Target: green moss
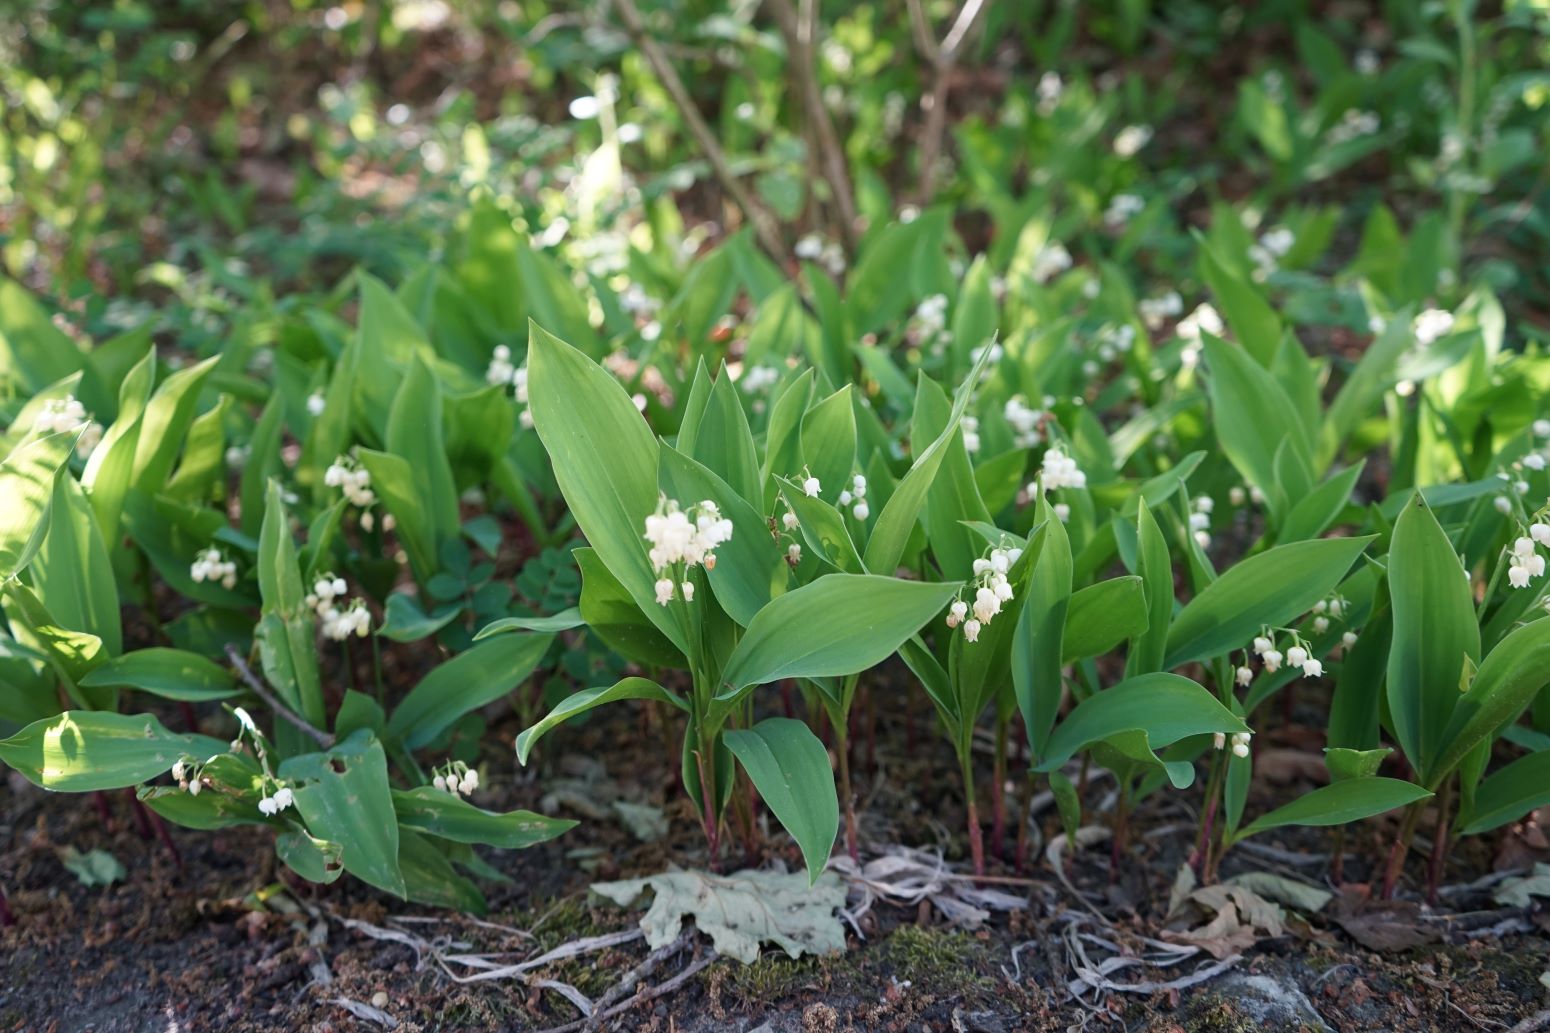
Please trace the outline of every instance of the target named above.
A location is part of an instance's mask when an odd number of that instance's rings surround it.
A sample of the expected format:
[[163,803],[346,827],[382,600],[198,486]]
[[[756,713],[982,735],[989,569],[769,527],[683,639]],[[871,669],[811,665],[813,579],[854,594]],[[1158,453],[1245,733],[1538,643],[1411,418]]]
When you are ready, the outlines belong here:
[[890,976],[902,983],[907,981],[920,990],[934,994],[969,994],[986,986],[986,952],[983,944],[968,934],[904,924],[894,930],[881,945],[875,964],[885,977]]
[[855,960],[848,954],[831,957],[806,956],[796,959],[767,955],[752,965],[729,963],[725,971],[724,991],[730,999],[729,1003],[740,1008],[753,1009],[774,1004],[808,991],[825,991],[835,984],[837,974],[841,982],[849,983],[858,972]]

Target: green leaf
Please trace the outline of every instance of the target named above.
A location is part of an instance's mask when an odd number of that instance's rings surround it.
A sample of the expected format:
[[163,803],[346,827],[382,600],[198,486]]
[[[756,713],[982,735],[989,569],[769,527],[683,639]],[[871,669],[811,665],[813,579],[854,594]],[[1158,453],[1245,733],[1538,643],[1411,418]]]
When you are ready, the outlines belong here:
[[844,516],[832,505],[821,498],[806,496],[797,481],[783,477],[777,477],[775,482],[781,486],[784,500],[798,518],[803,539],[809,552],[818,556],[839,571],[858,574],[865,572],[862,561],[851,536]]
[[830,574],[774,600],[754,617],[723,669],[722,680],[727,689],[717,698],[728,698],[744,687],[792,677],[828,677],[857,673],[880,663],[948,604],[959,587],[957,583],[928,584],[870,575]]
[[1134,638],[1127,653],[1126,676],[1156,672],[1163,667],[1175,599],[1171,559],[1166,540],[1146,501],[1143,497],[1138,501],[1136,570],[1143,579],[1147,613],[1147,624],[1144,632]]
[[1372,777],[1376,775],[1384,759],[1394,751],[1386,747],[1367,750],[1361,750],[1339,747],[1328,747],[1325,751],[1326,766],[1333,781]]
[[479,641],[490,636],[518,630],[533,631],[552,634],[582,626],[585,622],[579,609],[570,608],[552,615],[536,617],[511,617],[499,619],[488,624],[475,634],[474,641]]
[[1100,582],[1072,594],[1066,619],[1062,650],[1062,662],[1066,664],[1105,653],[1122,641],[1134,637],[1146,629],[1149,617],[1142,578],[1138,576],[1124,576]]
[[627,659],[647,667],[686,668],[687,662],[681,650],[651,622],[625,589],[590,548],[578,548],[573,551],[583,578],[579,607],[581,614],[589,629],[610,648]]
[[1251,285],[1237,275],[1219,260],[1211,247],[1202,241],[1199,253],[1202,274],[1221,308],[1229,325],[1247,353],[1262,367],[1269,367],[1282,336],[1281,323],[1270,303]]
[[769,718],[746,730],[728,731],[724,737],[727,746],[746,770],[755,788],[773,813],[801,847],[811,886],[822,874],[838,831],[838,805],[828,752],[804,722],[786,718]]
[[388,725],[390,735],[401,738],[408,748],[416,749],[427,745],[465,714],[501,698],[526,680],[543,657],[553,639],[553,634],[524,633],[497,636],[478,644],[438,666],[425,676],[394,710]]
[[53,496],[56,476],[71,454],[78,435],[61,433],[26,439],[8,455],[0,466],[0,581],[8,580],[27,567],[36,554],[48,529],[48,512]]
[[1235,838],[1239,840],[1272,829],[1288,825],[1319,826],[1345,825],[1396,809],[1429,797],[1431,793],[1421,787],[1402,780],[1380,777],[1370,777],[1337,781],[1309,792],[1291,803],[1262,816],[1243,828]]
[[410,462],[399,455],[362,448],[356,451],[357,458],[370,476],[371,486],[395,521],[397,536],[403,545],[417,580],[423,584],[429,581],[438,570],[438,531],[435,517],[424,503]]
[[[762,503],[763,483],[753,437],[736,388],[724,365],[710,390],[692,447],[684,450],[685,454],[726,485],[742,499],[756,505]],[[714,497],[724,507],[730,500],[727,492]],[[687,505],[688,497],[679,496]]]
[[1327,529],[1350,501],[1351,494],[1365,466],[1364,461],[1328,477],[1324,482],[1300,499],[1293,501],[1278,538],[1282,543],[1315,538]]
[[1034,757],[1042,757],[1055,722],[1063,691],[1062,660],[1064,653],[1064,636],[1072,591],[1073,557],[1064,523],[1055,517],[1047,498],[1038,501],[1038,519],[1042,522],[1041,543],[1030,578],[1027,597],[1014,635],[1012,657],[1012,683]]
[[[125,374],[118,391],[119,413],[89,458],[82,476],[82,483],[90,499],[103,540],[111,550],[117,550],[121,536],[120,519],[134,472],[135,459],[145,410],[151,396],[156,364],[154,350],[149,352]],[[262,508],[259,503],[255,508],[255,521]]]
[[201,759],[224,752],[229,744],[203,736],[170,733],[154,716],[120,714],[103,711],[68,711],[52,718],[34,723],[0,743],[0,760],[40,787],[54,791],[83,792],[116,789],[132,786],[163,774],[185,755]]
[[[790,574],[781,550],[770,534],[767,521],[758,509],[711,470],[664,444],[659,447],[659,485],[667,495],[689,504],[705,499],[716,502],[723,516],[733,522],[734,532],[731,539],[717,548],[715,567],[704,571],[717,600],[738,625],[746,626],[773,595],[784,592]],[[761,488],[749,497],[763,500]]]
[[631,676],[611,685],[582,690],[569,696],[536,724],[520,733],[516,740],[516,751],[519,762],[525,765],[532,748],[538,739],[558,725],[573,717],[605,704],[623,700],[650,700],[669,703],[685,712],[689,708],[683,699],[649,679]]
[[[395,592],[388,596],[384,609],[384,621],[377,631],[378,635],[398,642],[410,642],[420,640],[436,633],[459,616],[462,611],[460,606],[451,604],[440,607],[432,614],[427,614],[412,594],[407,592]],[[488,626],[476,638],[492,632]]]
[[36,392],[82,368],[83,357],[75,343],[53,323],[48,313],[26,289],[8,277],[0,276],[0,382],[10,383],[24,395]]
[[[312,614],[305,601],[306,590],[301,579],[298,561],[278,483],[271,480],[266,497],[266,511],[261,531],[258,555],[258,576],[264,609],[257,634],[263,671],[282,698],[317,728],[326,725],[326,720]],[[279,734],[288,747],[300,747],[301,741],[296,730],[285,724]]]
[[1220,732],[1229,734],[1249,731],[1247,726],[1201,685],[1189,679],[1166,673],[1152,673],[1130,678],[1081,702],[1051,734],[1039,771],[1054,771],[1087,746],[1129,733],[1141,733],[1149,750],[1156,750],[1189,736]]
[[1458,698],[1456,682],[1453,697],[1456,701],[1445,729],[1439,737],[1440,752],[1428,770],[1432,785],[1437,785],[1479,744],[1493,739],[1516,720],[1550,683],[1550,619],[1541,618],[1517,629],[1503,639],[1482,662],[1467,693]]
[[173,648],[152,647],[131,652],[101,665],[81,679],[82,687],[113,687],[137,689],[167,699],[195,702],[225,699],[239,694],[232,672],[197,654]]
[[203,361],[172,373],[157,387],[144,412],[135,455],[133,485],[150,493],[159,492],[165,484],[195,416],[201,387],[221,357],[213,356]]
[[[850,488],[856,457],[856,429],[851,387],[847,385],[815,404],[805,415],[800,426],[802,458],[807,472],[820,480],[820,496],[832,500]],[[805,479],[796,471],[775,471],[799,481]]]
[[[1393,638],[1388,661],[1386,693],[1394,735],[1423,785],[1434,786],[1447,769],[1435,765],[1444,748],[1456,763],[1480,739],[1478,734],[1466,745],[1443,735],[1460,699],[1461,675],[1479,661],[1480,641],[1470,585],[1453,546],[1428,506],[1417,495],[1400,515],[1394,527],[1388,560],[1388,574],[1393,620]],[[1510,660],[1496,665],[1492,678],[1507,675]],[[1478,728],[1481,735],[1490,729]]]
[[1550,804],[1550,751],[1542,751],[1519,758],[1484,780],[1478,787],[1468,819],[1461,831],[1463,835],[1473,835],[1488,831],[1517,820],[1537,809]]
[[456,538],[459,532],[458,494],[449,461],[443,433],[442,396],[434,375],[424,361],[415,361],[409,368],[394,398],[386,426],[386,450],[406,461],[412,476],[417,505],[429,520],[434,546],[439,553],[441,543]]
[[282,763],[276,774],[292,784],[296,808],[311,834],[338,845],[343,868],[369,884],[402,897],[407,896],[404,879],[398,865],[399,826],[395,816],[384,748],[367,732],[359,732],[327,752],[294,757]]
[[1299,468],[1312,469],[1303,428],[1295,413],[1291,401],[1275,377],[1243,350],[1208,333],[1203,335],[1204,351],[1211,374],[1208,386],[1216,435],[1220,448],[1249,483],[1260,488],[1273,501],[1279,489],[1295,497],[1301,494],[1296,485],[1281,484],[1277,477],[1276,453],[1284,444],[1300,458]]
[[439,844],[407,828],[400,828],[397,868],[403,878],[406,898],[422,904],[480,914],[486,911],[486,903],[477,886],[454,869],[449,854],[458,849],[450,844]]
[[1164,668],[1171,669],[1190,662],[1219,656],[1233,649],[1245,648],[1263,625],[1283,626],[1332,592],[1372,537],[1312,540],[1279,546],[1233,565],[1196,595],[1171,622]]
[[576,821],[552,818],[526,811],[495,813],[478,808],[456,796],[429,786],[421,786],[409,791],[394,790],[392,796],[396,817],[401,826],[460,843],[483,844],[506,849],[524,849],[557,837],[577,825]]
[[34,593],[62,627],[98,637],[108,655],[117,655],[122,649],[118,591],[108,551],[97,530],[94,514],[80,486],[71,476],[56,476],[49,512],[48,529],[29,569]]
[[345,871],[341,863],[342,849],[339,844],[315,838],[301,831],[286,831],[276,837],[276,851],[281,860],[290,868],[307,881],[320,884],[329,884],[337,880]]
[[558,485],[575,520],[599,558],[645,614],[682,652],[688,652],[688,639],[672,608],[661,607],[655,600],[655,581],[643,539],[644,519],[655,511],[658,501],[658,446],[646,423],[619,382],[589,358],[534,324],[530,333],[529,382],[535,426],[551,460]]

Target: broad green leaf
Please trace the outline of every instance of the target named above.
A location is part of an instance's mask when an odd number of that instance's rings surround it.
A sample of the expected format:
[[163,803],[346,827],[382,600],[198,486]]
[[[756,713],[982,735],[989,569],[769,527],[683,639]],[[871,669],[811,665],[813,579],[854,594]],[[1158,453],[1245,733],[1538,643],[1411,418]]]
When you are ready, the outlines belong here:
[[548,817],[525,811],[497,813],[480,809],[456,796],[430,786],[421,786],[409,791],[393,790],[392,797],[396,817],[400,826],[456,842],[488,845],[505,849],[523,849],[557,837],[577,825],[575,821]]
[[55,477],[47,531],[28,572],[35,595],[63,628],[97,636],[110,656],[123,651],[117,586],[107,548],[99,534],[93,512],[79,484],[69,475]]
[[1452,698],[1455,702],[1445,729],[1439,737],[1439,752],[1427,772],[1433,784],[1438,784],[1480,743],[1492,740],[1517,719],[1550,683],[1550,619],[1541,618],[1519,628],[1504,638],[1481,663],[1467,692],[1460,698],[1456,681]]
[[339,845],[343,868],[369,884],[404,898],[407,891],[398,865],[399,826],[395,816],[384,748],[367,732],[359,732],[325,753],[315,753],[291,758],[280,765],[277,776],[292,784],[296,809],[312,835]]
[[1123,641],[1139,634],[1146,629],[1149,620],[1143,582],[1141,576],[1124,576],[1100,582],[1078,591],[1071,596],[1066,619],[1062,647],[1062,661],[1066,664],[1105,653]]
[[[449,603],[439,607],[433,615],[426,613],[412,594],[407,592],[395,592],[388,596],[384,609],[384,620],[376,633],[382,637],[401,642],[417,641],[433,635],[460,616],[462,609],[457,603]],[[479,636],[490,632],[488,627]]]
[[[847,385],[815,404],[805,415],[801,423],[801,450],[805,471],[820,481],[820,497],[830,501],[837,500],[841,492],[849,490],[856,459],[856,430],[851,387]],[[805,479],[802,471],[774,471],[800,482]]]
[[26,439],[8,455],[0,466],[0,581],[8,580],[25,568],[34,558],[48,530],[48,512],[53,496],[56,476],[74,448],[77,435],[59,433]]
[[579,605],[580,612],[590,631],[598,636],[607,646],[627,659],[647,667],[684,668],[688,665],[683,653],[646,615],[598,557],[593,549],[582,547],[573,551],[582,575],[582,587]]
[[1201,241],[1199,254],[1202,274],[1221,308],[1228,324],[1245,350],[1262,367],[1268,368],[1282,337],[1282,325],[1273,308],[1258,291],[1220,261],[1210,246]]
[[928,584],[870,575],[830,574],[775,599],[754,617],[722,671],[724,689],[719,698],[733,696],[744,687],[792,677],[827,677],[857,673],[880,663],[948,604],[959,587],[957,583]]
[[[104,432],[103,437],[89,458],[82,476],[82,485],[87,491],[104,541],[113,552],[119,548],[121,514],[132,479],[145,409],[150,399],[156,368],[155,352],[150,350],[125,376],[118,390],[119,409],[117,418]],[[262,508],[260,503],[256,507],[254,524]]]
[[1013,643],[1012,676],[1014,690],[1034,758],[1042,756],[1054,725],[1063,691],[1062,662],[1066,624],[1072,591],[1073,559],[1064,523],[1056,518],[1048,501],[1042,497],[1037,504],[1042,530],[1039,552],[1029,582],[1028,597],[1022,610]]
[[[659,483],[664,493],[689,505],[705,500],[715,501],[722,515],[733,522],[734,532],[730,540],[717,547],[715,568],[706,568],[705,573],[720,605],[740,625],[746,626],[771,597],[784,591],[790,574],[781,549],[770,533],[768,523],[759,510],[708,468],[664,444],[659,446]],[[753,498],[762,500],[762,490],[756,489]],[[750,468],[749,477],[757,476]]]
[[1404,309],[1394,315],[1374,341],[1369,344],[1328,407],[1320,431],[1317,460],[1321,468],[1328,465],[1339,453],[1345,442],[1361,421],[1373,412],[1381,395],[1395,380],[1394,370],[1400,358],[1412,345],[1412,310]]
[[1193,735],[1247,732],[1248,727],[1201,685],[1189,679],[1166,673],[1152,673],[1129,678],[1082,701],[1052,733],[1038,771],[1053,771],[1089,745],[1129,733],[1141,733],[1149,750],[1156,750]]
[[612,685],[587,689],[571,694],[536,724],[520,733],[515,741],[518,762],[525,765],[535,742],[553,728],[573,717],[605,704],[623,700],[650,700],[669,703],[682,710],[688,710],[688,704],[675,694],[647,678],[629,677]]
[[87,792],[131,787],[167,772],[180,758],[191,757],[202,760],[225,751],[229,744],[203,736],[170,733],[155,716],[119,714],[103,711],[68,711],[55,717],[34,723],[8,739],[0,740],[0,760],[35,784],[52,791]]
[[[1460,699],[1461,678],[1467,666],[1479,663],[1480,641],[1469,580],[1449,539],[1428,506],[1417,495],[1395,523],[1388,559],[1388,577],[1393,619],[1393,638],[1388,661],[1386,693],[1394,735],[1422,784],[1432,786],[1449,769],[1436,766],[1444,750],[1456,762],[1493,727],[1478,727],[1468,744],[1444,733]],[[1494,668],[1492,682],[1509,675],[1511,651]],[[1497,691],[1488,683],[1485,690],[1493,696]],[[1550,656],[1550,647],[1540,655]]]
[[[257,634],[261,663],[267,678],[284,700],[316,727],[324,727],[326,719],[312,614],[305,601],[306,590],[302,581],[287,514],[278,483],[271,480],[266,496],[266,511],[261,531],[258,555],[258,576],[264,609]],[[296,730],[285,724],[277,734],[285,746],[296,747],[301,743]]]
[[1165,669],[1222,655],[1231,650],[1245,648],[1263,625],[1284,626],[1334,591],[1372,537],[1311,540],[1282,545],[1233,565],[1198,593],[1173,620],[1169,633]]
[[828,751],[804,722],[786,718],[769,718],[748,729],[725,732],[725,745],[741,763],[767,806],[800,846],[808,870],[809,884],[815,884],[825,867],[838,831],[838,805]]
[[[683,452],[725,483],[742,499],[762,509],[763,486],[758,457],[746,414],[732,380],[724,366],[710,389],[692,447],[686,447]],[[722,496],[715,500],[723,506],[730,500]],[[681,498],[688,505],[689,498]]]
[[457,536],[459,528],[458,493],[448,458],[443,431],[443,408],[441,391],[432,372],[424,361],[415,361],[409,367],[394,398],[386,423],[386,451],[407,461],[413,479],[417,504],[429,520],[436,547]]
[[155,390],[144,411],[135,456],[132,484],[152,494],[161,491],[184,444],[184,439],[195,417],[201,387],[221,357],[213,356],[203,361],[172,373]]
[[815,554],[841,572],[860,574],[865,572],[862,560],[852,538],[844,515],[835,507],[820,497],[807,496],[801,489],[799,481],[778,476],[775,481],[780,487],[786,503],[798,518],[805,547],[810,554]]
[[1382,763],[1393,751],[1386,747],[1367,750],[1361,750],[1339,747],[1330,747],[1325,750],[1326,766],[1333,781],[1372,777],[1376,775]]
[[1541,751],[1517,759],[1481,782],[1474,796],[1473,806],[1461,831],[1465,835],[1479,834],[1518,820],[1536,809],[1550,804],[1550,751]]
[[397,868],[405,884],[404,894],[409,900],[435,907],[464,911],[477,915],[485,913],[486,905],[483,895],[473,882],[456,871],[449,856],[455,848],[450,844],[437,843],[408,828],[399,828]]
[[553,639],[553,634],[526,633],[497,636],[478,644],[436,667],[415,686],[392,713],[388,726],[390,735],[401,738],[408,748],[417,749],[427,745],[464,715],[506,695],[524,682],[543,657]]
[[8,277],[0,276],[0,381],[9,382],[22,394],[32,393],[81,369],[84,357],[72,339],[54,325],[48,313],[24,287]]
[[130,652],[100,666],[81,679],[82,687],[112,687],[138,689],[166,699],[188,701],[206,701],[224,699],[239,694],[232,672],[197,654],[173,648],[151,647]]
[[1127,654],[1126,675],[1130,677],[1162,670],[1175,600],[1171,559],[1166,540],[1144,497],[1139,503],[1137,517],[1136,571],[1143,579],[1147,613],[1147,624],[1144,631],[1133,639]]
[[1210,375],[1208,386],[1216,435],[1221,450],[1250,484],[1257,486],[1272,500],[1279,487],[1292,492],[1291,486],[1281,484],[1277,478],[1276,453],[1284,445],[1300,457],[1300,468],[1312,469],[1302,425],[1293,411],[1292,403],[1275,377],[1242,349],[1207,333],[1202,336]]
[[164,491],[168,496],[191,502],[201,502],[210,497],[216,484],[223,478],[225,463],[225,424],[226,413],[232,402],[231,396],[223,394],[211,408],[196,416],[190,426],[178,466],[166,484]]
[[576,522],[603,563],[634,600],[639,608],[681,651],[688,652],[688,639],[672,608],[661,607],[655,600],[655,579],[643,540],[644,520],[658,505],[658,444],[619,381],[587,357],[535,324],[531,329],[529,359],[529,388],[535,425],[549,455],[561,491]]
[[582,626],[585,622],[578,608],[569,608],[556,614],[537,617],[511,617],[499,619],[488,624],[475,634],[474,640],[479,641],[490,636],[512,631],[533,631],[552,634]]
[[1350,501],[1352,491],[1365,466],[1364,461],[1331,476],[1302,498],[1290,500],[1290,508],[1277,540],[1283,543],[1316,538],[1326,530]]
[[342,847],[338,844],[315,838],[303,832],[291,830],[281,833],[276,839],[276,851],[281,860],[290,868],[307,881],[320,884],[329,884],[337,880],[345,870],[341,863]]
[[1429,797],[1431,793],[1421,787],[1402,780],[1382,777],[1370,777],[1337,781],[1309,792],[1290,803],[1262,816],[1240,830],[1236,838],[1241,839],[1272,829],[1289,825],[1318,826],[1345,825],[1396,809]]
[[411,464],[404,456],[362,448],[355,453],[370,477],[372,488],[396,523],[396,534],[403,545],[417,580],[424,584],[438,571],[438,530],[436,518],[423,499]]

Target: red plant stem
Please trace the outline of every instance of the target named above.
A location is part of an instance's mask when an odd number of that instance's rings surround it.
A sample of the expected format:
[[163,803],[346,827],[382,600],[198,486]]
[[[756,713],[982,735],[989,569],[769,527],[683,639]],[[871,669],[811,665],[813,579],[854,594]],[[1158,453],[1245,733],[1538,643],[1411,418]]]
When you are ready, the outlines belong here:
[[92,797],[101,822],[105,828],[112,828],[112,815],[108,800],[104,792],[99,790],[93,792]]
[[1023,806],[1017,809],[1022,818],[1018,827],[1014,859],[1014,869],[1019,875],[1026,870],[1029,845],[1029,832],[1033,819],[1032,806],[1036,788],[1034,779],[1031,774],[1025,781],[1021,791]]
[[131,803],[131,809],[135,822],[137,833],[142,840],[148,840],[154,835],[146,808],[139,800],[135,788],[124,789]]
[[1115,811],[1113,831],[1111,839],[1111,852],[1109,878],[1111,883],[1117,882],[1128,836],[1128,809],[1127,786],[1122,784],[1119,789],[1119,796]]
[[176,867],[181,871],[183,867],[183,862],[180,853],[165,821],[157,813],[149,812],[150,821],[160,841],[171,857]]
[[4,888],[0,885],[0,926],[12,926],[16,924],[15,914],[11,911]]
[[1432,852],[1429,861],[1427,887],[1427,903],[1436,906],[1440,884],[1446,865],[1450,835],[1450,807],[1452,800],[1452,784],[1451,779],[1444,787],[1437,804],[1437,821],[1434,833]]
[[866,771],[876,774],[877,713],[876,694],[868,687],[866,701]]
[[986,872],[985,855],[977,803],[971,791],[967,803],[967,827],[971,856],[976,875],[983,876]]
[[1339,888],[1343,883],[1343,873],[1345,846],[1345,826],[1337,826],[1334,832],[1334,840],[1332,848],[1332,859],[1330,873],[1330,880],[1333,885]]
[[194,733],[199,733],[199,725],[197,715],[191,705],[188,701],[179,701],[179,708],[182,719],[188,731]]
[[1380,899],[1389,900],[1393,899],[1398,880],[1403,870],[1404,862],[1421,813],[1422,805],[1418,802],[1410,805],[1405,814],[1401,828],[1392,846],[1386,863]]
[[997,729],[995,753],[993,766],[991,856],[1000,861],[1004,860],[1004,843],[1006,828],[1005,781],[1005,758],[1007,741],[1007,723],[1000,722]]
[[789,678],[780,682],[780,687],[784,716],[789,719],[795,719],[794,696],[792,682]]
[[703,804],[702,826],[706,835],[709,857],[709,866],[712,871],[717,871],[719,862],[719,831],[714,809],[715,787],[710,777],[704,750],[696,751],[696,757],[700,780],[700,788]]
[[840,784],[840,790],[844,809],[846,844],[847,852],[851,859],[859,865],[858,827],[854,804],[855,800],[851,779],[849,758],[850,746],[848,737],[840,736],[835,747],[836,759]]

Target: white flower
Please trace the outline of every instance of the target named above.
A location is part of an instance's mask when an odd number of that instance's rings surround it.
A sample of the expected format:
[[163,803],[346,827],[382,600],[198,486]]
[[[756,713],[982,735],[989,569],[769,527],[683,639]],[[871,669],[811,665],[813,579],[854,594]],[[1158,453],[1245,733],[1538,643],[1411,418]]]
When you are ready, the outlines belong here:
[[1145,200],[1138,195],[1125,193],[1116,195],[1111,199],[1104,213],[1103,218],[1105,225],[1111,228],[1117,228],[1122,226],[1145,208]]
[[1299,645],[1294,645],[1287,649],[1285,659],[1290,665],[1296,667],[1301,667],[1308,661],[1309,655],[1306,649]]
[[1512,511],[1512,503],[1510,498],[1505,495],[1497,495],[1493,500],[1493,507],[1500,513],[1504,515],[1509,515]]
[[283,810],[291,806],[294,802],[294,798],[292,790],[289,787],[283,786],[278,789],[273,798],[279,810]]
[[479,785],[479,776],[475,769],[471,768],[465,772],[459,785],[460,792],[464,795],[470,795]]
[[849,490],[842,490],[838,499],[838,505],[841,507],[849,505],[852,500],[852,496]]
[[1508,574],[1509,584],[1514,588],[1523,588],[1528,586],[1530,580],[1528,568],[1521,565],[1515,564],[1509,567]]
[[1247,500],[1247,496],[1245,490],[1240,486],[1233,486],[1229,491],[1229,503],[1235,507],[1240,507],[1244,505]]
[[949,608],[949,614],[946,622],[951,629],[964,621],[967,615],[968,609],[967,603],[960,599],[953,602]]
[[683,598],[686,602],[692,602],[694,594],[695,587],[693,582],[687,580],[682,582],[680,587]]
[[1242,686],[1247,686],[1253,681],[1253,672],[1251,668],[1246,666],[1240,666],[1236,668],[1235,677],[1237,685]]
[[1113,145],[1114,153],[1122,158],[1128,158],[1133,156],[1152,139],[1153,132],[1150,127],[1142,125],[1129,125],[1124,128],[1116,135]]
[[1064,523],[1069,521],[1070,513],[1070,508],[1068,504],[1064,503],[1055,503],[1052,508],[1054,513],[1059,520]]
[[1322,676],[1323,672],[1323,667],[1321,661],[1309,658],[1301,665],[1304,677],[1312,678]]
[[798,565],[801,561],[801,545],[794,543],[787,548],[787,561],[789,565],[794,566]]
[[1513,555],[1518,558],[1524,559],[1535,554],[1535,539],[1527,536],[1519,536],[1514,542],[1511,550]]
[[1063,488],[1084,489],[1087,483],[1086,474],[1078,468],[1075,460],[1066,454],[1063,448],[1057,445],[1046,450],[1042,460],[1040,480],[1045,491]]
[[792,510],[787,510],[782,517],[782,523],[785,529],[789,531],[795,530],[799,526],[800,522],[796,514]]
[[448,791],[448,785],[447,780],[444,775],[438,774],[433,778],[433,784],[436,789],[442,791]]
[[1034,258],[1029,269],[1029,275],[1035,282],[1043,284],[1071,267],[1073,258],[1063,244],[1057,241],[1045,244]]
[[1312,623],[1312,627],[1316,634],[1323,634],[1329,629],[1329,619],[1323,616],[1319,616],[1314,619]]
[[852,512],[855,519],[859,521],[867,521],[869,514],[869,508],[866,502],[863,500],[857,502],[853,508]]
[[1029,406],[1022,395],[1015,395],[1005,403],[1002,414],[1014,432],[1014,444],[1020,448],[1029,448],[1039,443],[1042,439],[1041,424],[1047,414]]
[[1455,322],[1453,314],[1443,310],[1433,308],[1425,310],[1416,316],[1413,322],[1412,330],[1418,344],[1425,346],[1429,345],[1451,330]]
[[1537,419],[1532,425],[1532,430],[1535,435],[1541,437],[1550,438],[1550,419]]
[[1259,654],[1263,654],[1273,649],[1274,645],[1273,640],[1265,636],[1256,636],[1253,640],[1252,645],[1253,651]]
[[738,385],[745,393],[754,394],[764,393],[780,379],[780,372],[775,367],[766,365],[757,365],[744,370],[738,381]]
[[234,562],[226,559],[224,555],[218,548],[212,546],[199,553],[190,568],[190,578],[197,583],[209,582],[218,584],[229,590],[234,589],[237,582],[237,569]]
[[1535,471],[1541,471],[1546,468],[1547,462],[1544,455],[1537,453],[1529,453],[1523,457],[1522,463],[1526,467]]
[[197,780],[190,781],[187,788],[191,796],[198,796],[202,789],[202,782],[196,779]]
[[308,396],[306,403],[306,407],[309,414],[315,417],[322,415],[326,406],[326,399],[324,395],[321,391],[317,391]]
[[1176,317],[1182,313],[1183,298],[1175,291],[1169,291],[1162,295],[1141,300],[1137,306],[1138,311],[1147,327],[1156,330],[1166,319]]
[[70,433],[81,429],[87,424],[89,419],[83,404],[73,396],[68,395],[62,398],[49,400],[35,419],[32,428],[35,433]]
[[1204,530],[1209,528],[1210,524],[1210,515],[1204,512],[1197,512],[1189,514],[1189,526],[1195,530]]
[[981,621],[971,618],[963,624],[965,640],[971,643],[977,641],[981,628]]
[[1283,658],[1283,654],[1277,650],[1272,649],[1260,654],[1266,671],[1272,673],[1278,670],[1281,665]]
[[376,496],[370,489],[370,473],[363,467],[357,466],[349,457],[339,456],[325,471],[324,484],[329,487],[339,487],[349,502],[360,508],[368,508],[376,502]]
[[817,497],[821,489],[821,485],[817,477],[809,476],[802,483],[802,488],[805,494],[809,497]]
[[971,454],[978,452],[981,444],[978,432],[979,422],[977,418],[967,415],[962,418],[961,423],[963,434],[963,440],[965,448]]
[[1533,541],[1546,546],[1550,546],[1550,524],[1542,522],[1536,522],[1528,528],[1529,534]]
[[1234,742],[1232,749],[1233,755],[1239,758],[1248,758],[1250,751],[1246,742]]
[[675,589],[673,581],[669,578],[662,578],[655,582],[655,591],[656,601],[661,605],[667,605],[673,598]]
[[714,549],[732,537],[733,523],[719,513],[719,509],[713,501],[706,499],[686,513],[675,500],[663,499],[657,512],[645,518],[645,538],[650,544],[648,555],[656,572],[660,574],[670,567],[680,564],[690,567],[703,564],[708,568],[715,566]]
[[182,782],[185,780],[186,768],[184,761],[180,759],[174,763],[171,770],[171,774],[175,781]]
[[1225,328],[1222,318],[1216,309],[1209,303],[1202,303],[1180,321],[1175,330],[1178,337],[1187,341],[1199,342],[1204,332],[1220,337]]
[[852,485],[852,494],[857,499],[861,499],[865,497],[867,489],[867,481],[864,475],[857,474],[853,476]]
[[1342,634],[1342,645],[1348,649],[1355,645],[1358,639],[1357,633],[1351,631],[1347,631]]
[[1202,550],[1209,548],[1212,541],[1210,534],[1203,530],[1197,530],[1193,532],[1193,536],[1196,543]]
[[805,260],[817,260],[821,255],[825,244],[820,237],[815,234],[808,234],[799,239],[794,248],[795,257]]

